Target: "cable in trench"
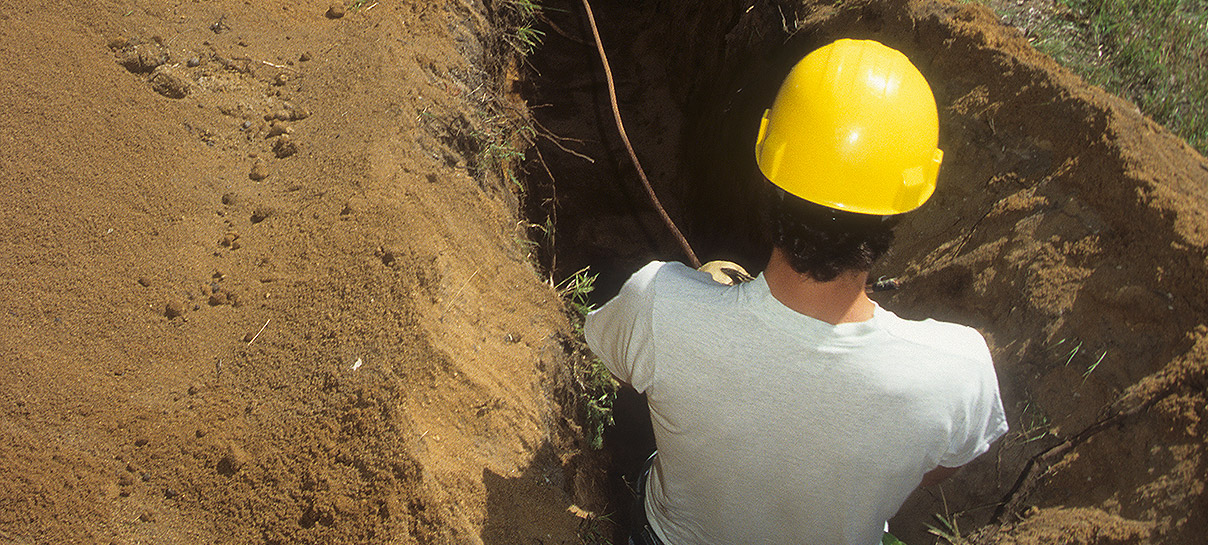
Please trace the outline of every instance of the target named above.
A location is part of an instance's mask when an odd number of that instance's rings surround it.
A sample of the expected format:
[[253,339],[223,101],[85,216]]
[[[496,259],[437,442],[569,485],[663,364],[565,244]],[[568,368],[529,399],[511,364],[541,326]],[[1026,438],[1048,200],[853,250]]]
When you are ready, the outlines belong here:
[[647,193],[657,211],[680,245],[694,268],[699,268],[702,264],[692,249],[689,243],[661,204],[637,157],[634,149],[626,133],[619,110],[613,77],[595,20],[594,15],[588,0],[582,0],[605,73],[607,87],[617,129]]

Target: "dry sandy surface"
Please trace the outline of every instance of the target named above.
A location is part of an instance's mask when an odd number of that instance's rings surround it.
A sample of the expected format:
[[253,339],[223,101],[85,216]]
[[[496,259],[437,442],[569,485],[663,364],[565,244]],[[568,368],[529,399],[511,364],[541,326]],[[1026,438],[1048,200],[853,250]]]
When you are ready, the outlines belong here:
[[516,239],[515,199],[496,172],[470,168],[469,133],[486,130],[484,104],[505,101],[484,57],[487,21],[458,2],[387,2],[334,19],[327,3],[286,1],[140,2],[4,2],[0,9],[0,157],[2,203],[0,354],[0,543],[82,543],[562,543],[577,540],[573,427],[559,403],[571,399],[562,339],[571,334],[561,304],[528,263]]
[[[605,465],[582,447],[575,391],[573,327],[537,261],[559,278],[588,263],[602,272],[604,291],[644,260],[679,258],[635,190],[616,141],[577,2],[549,2],[545,48],[524,65],[503,57],[490,18],[503,2],[380,2],[336,14],[326,2],[257,0],[0,2],[0,282],[0,543],[579,543],[593,528],[592,515],[619,510],[603,498]],[[801,52],[841,36],[877,37],[909,53],[937,89],[946,161],[935,200],[902,225],[898,247],[877,272],[903,280],[881,303],[909,317],[935,316],[975,325],[991,340],[1013,432],[940,490],[918,492],[893,524],[909,544],[936,542],[922,526],[936,513],[957,517],[966,537],[979,544],[1199,544],[1208,533],[1205,433],[1208,352],[1208,161],[1126,104],[1066,73],[978,5],[916,2],[703,2],[599,3],[635,141],[703,258],[733,258],[758,271],[761,250],[743,215],[752,125],[774,90],[773,76]],[[526,100],[547,137],[529,156],[525,194],[504,174],[511,156],[490,155],[490,143],[524,147],[502,122],[527,119]],[[560,238],[535,254],[524,241],[547,216]],[[613,435],[614,449],[634,439]]]

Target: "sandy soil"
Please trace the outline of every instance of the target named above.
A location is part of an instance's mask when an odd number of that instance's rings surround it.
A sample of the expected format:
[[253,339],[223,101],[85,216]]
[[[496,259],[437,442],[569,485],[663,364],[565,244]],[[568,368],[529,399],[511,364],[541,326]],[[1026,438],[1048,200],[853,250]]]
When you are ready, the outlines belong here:
[[500,61],[488,58],[492,29],[483,14],[458,2],[384,3],[337,17],[319,2],[5,2],[0,10],[0,113],[3,219],[0,402],[0,541],[16,543],[514,543],[575,541],[589,495],[576,499],[577,459],[568,359],[562,341],[571,334],[558,297],[535,273],[517,239],[516,200],[498,170],[479,165],[479,148],[495,128],[490,116],[515,99],[501,93]]
[[[494,23],[505,2],[368,2],[358,10],[331,10],[328,2],[99,0],[65,3],[0,1],[0,187],[4,237],[0,242],[0,411],[0,543],[578,543],[600,528],[592,515],[617,510],[606,503],[605,463],[583,449],[575,401],[573,329],[545,274],[560,278],[587,264],[601,272],[603,296],[644,259],[679,257],[642,199],[615,136],[577,2],[549,2],[546,48],[524,65],[511,62]],[[898,247],[878,272],[904,281],[883,303],[902,314],[956,319],[980,328],[992,342],[1013,430],[1011,436],[941,489],[918,493],[893,523],[910,544],[935,542],[923,527],[937,513],[956,518],[973,543],[1201,543],[1208,532],[1204,422],[1208,412],[1208,162],[1126,103],[1088,86],[1029,48],[1024,37],[974,5],[918,2],[709,2],[606,3],[599,8],[632,138],[702,258],[731,258],[759,271],[763,249],[742,204],[752,174],[748,134],[785,67],[803,51],[842,35],[877,37],[911,54],[937,90],[947,160],[935,200],[902,227]],[[526,100],[547,137],[527,157],[523,195],[505,173],[527,141],[510,122],[527,123]],[[617,460],[639,456],[636,435],[609,436]]]

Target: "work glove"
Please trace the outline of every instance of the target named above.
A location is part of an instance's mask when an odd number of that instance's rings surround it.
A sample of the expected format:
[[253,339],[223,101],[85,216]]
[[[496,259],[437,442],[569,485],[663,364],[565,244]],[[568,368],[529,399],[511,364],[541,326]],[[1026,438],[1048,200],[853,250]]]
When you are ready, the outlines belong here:
[[704,264],[698,270],[709,273],[712,277],[714,281],[724,285],[734,285],[746,282],[754,279],[743,267],[733,262],[720,260],[715,260]]

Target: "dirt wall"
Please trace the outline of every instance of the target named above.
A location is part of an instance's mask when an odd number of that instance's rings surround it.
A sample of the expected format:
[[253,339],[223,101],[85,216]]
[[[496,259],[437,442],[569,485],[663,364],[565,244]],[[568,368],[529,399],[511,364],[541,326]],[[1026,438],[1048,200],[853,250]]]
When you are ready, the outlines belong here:
[[576,542],[592,500],[579,460],[572,379],[563,340],[572,334],[557,294],[531,268],[517,230],[513,185],[484,150],[508,144],[510,100],[490,6],[466,2],[363,3],[357,11],[319,1],[136,2],[0,2],[0,317],[0,543],[459,543]]

